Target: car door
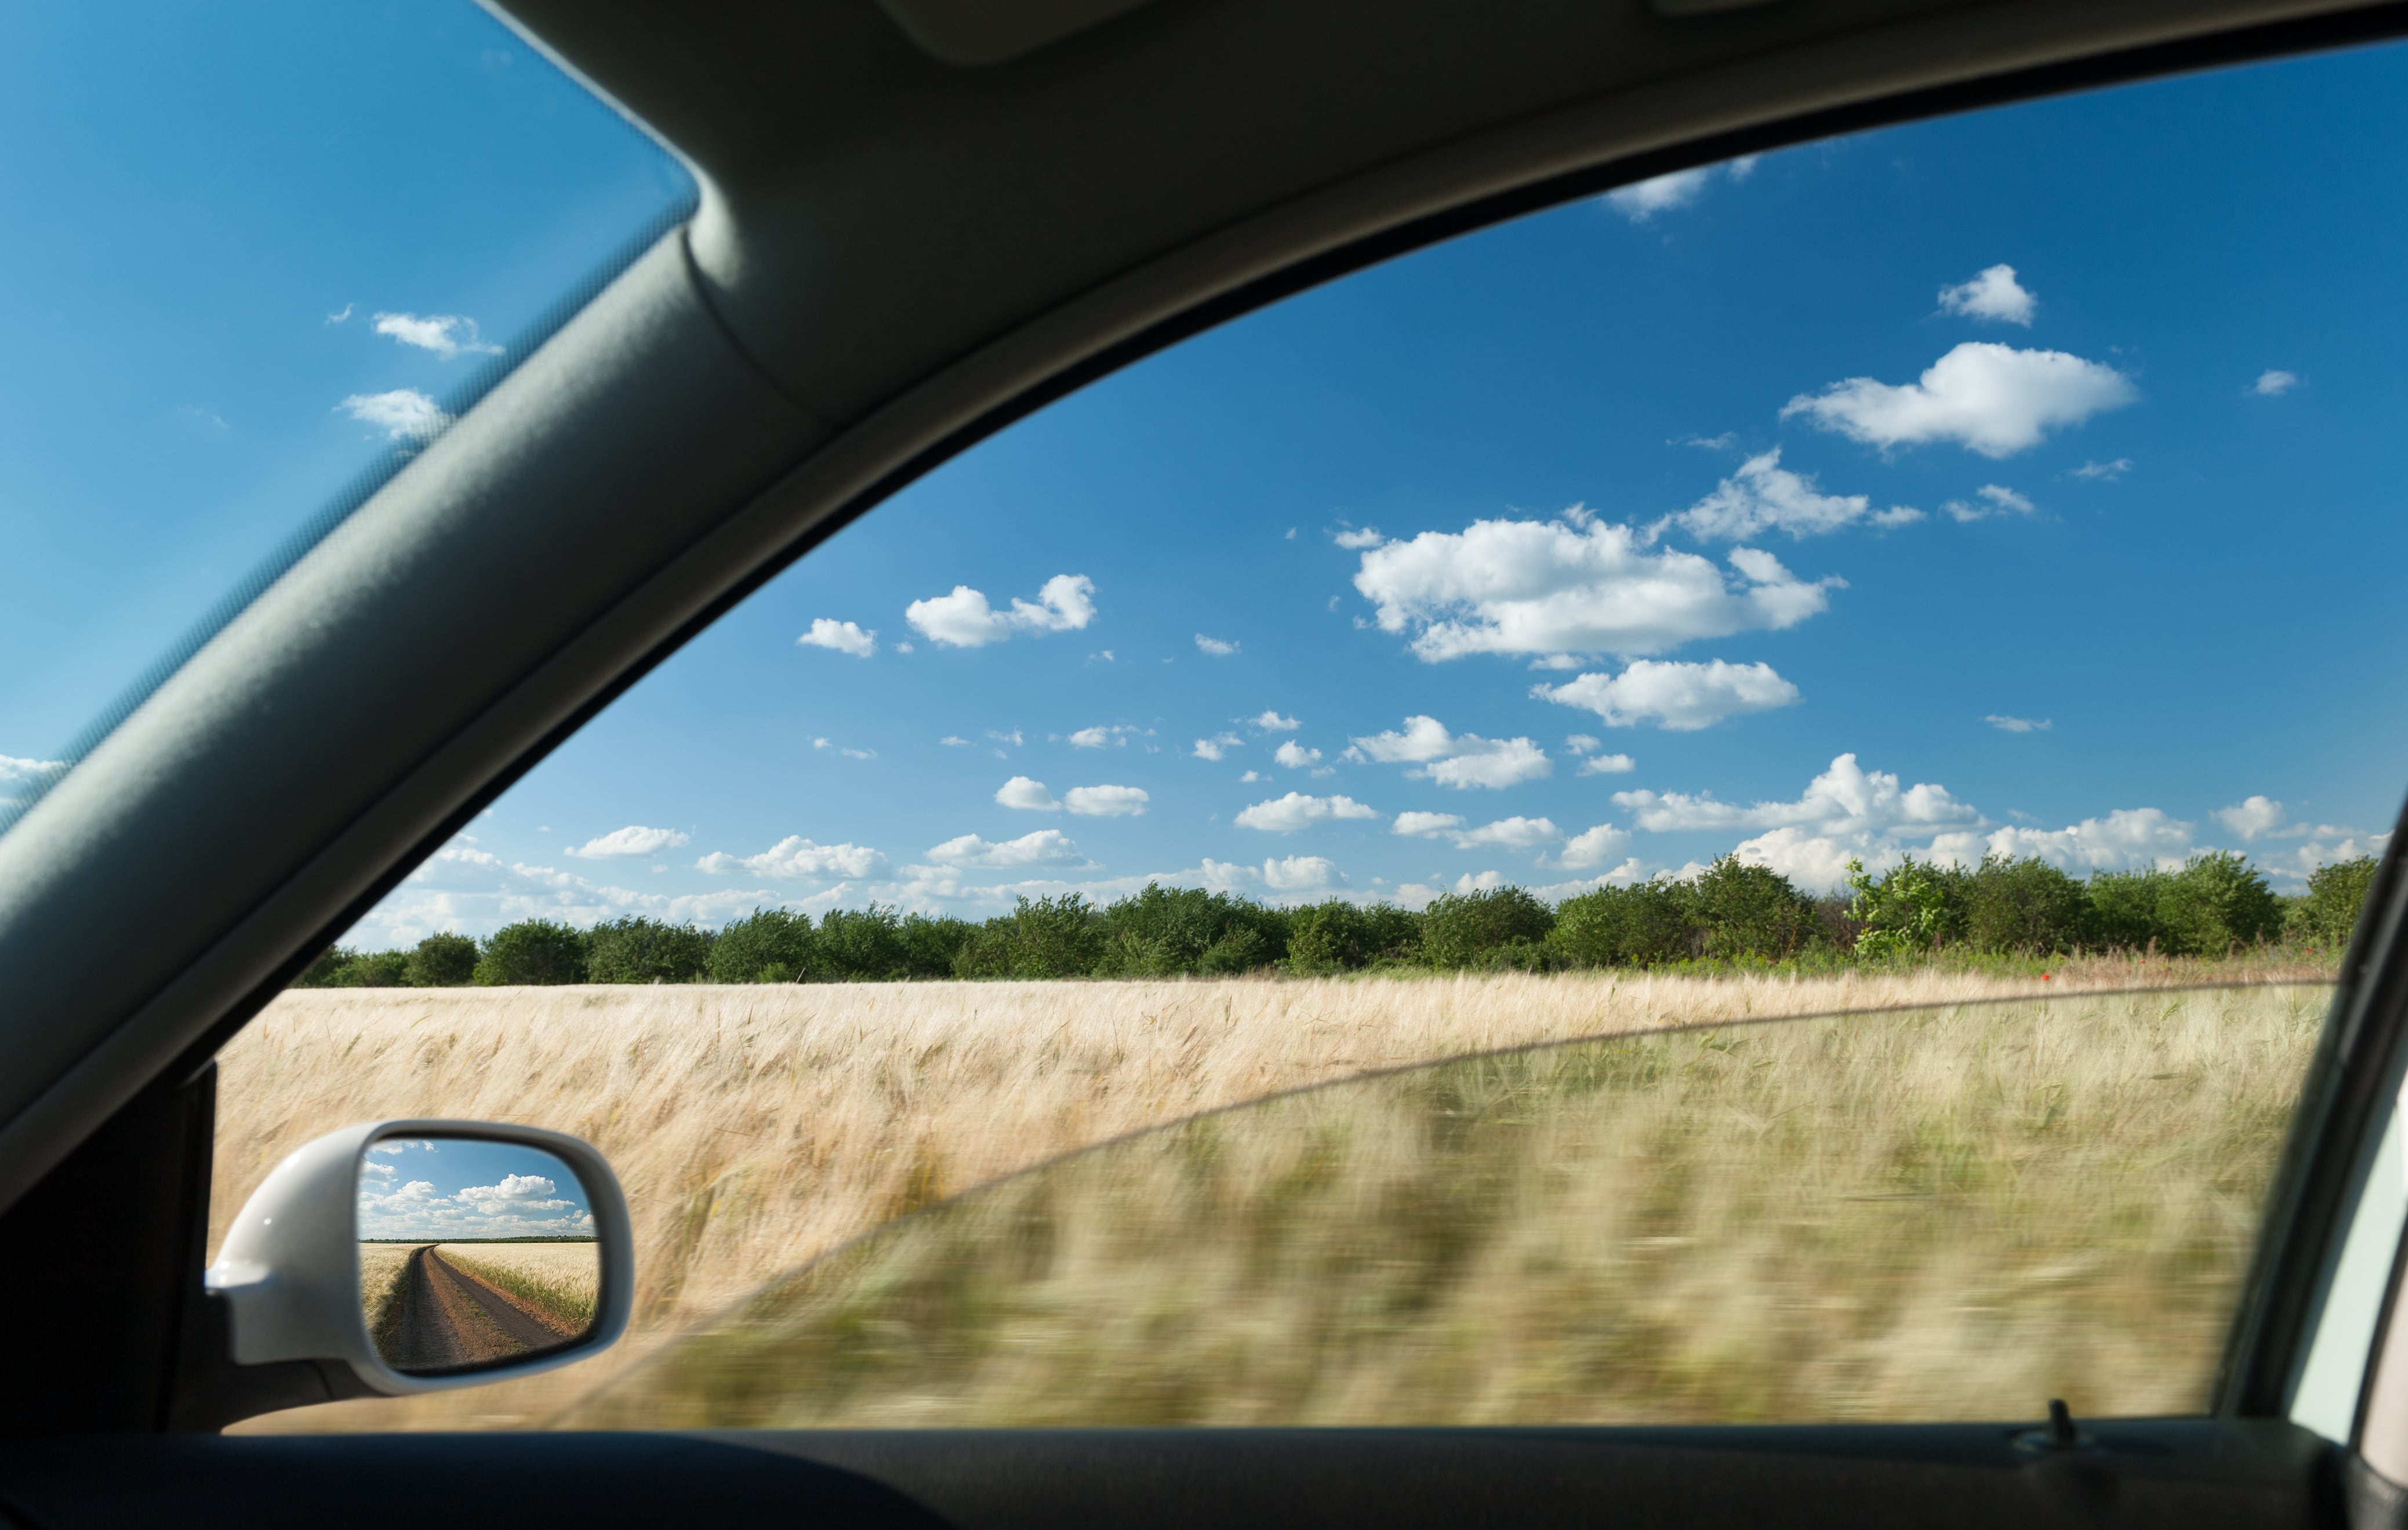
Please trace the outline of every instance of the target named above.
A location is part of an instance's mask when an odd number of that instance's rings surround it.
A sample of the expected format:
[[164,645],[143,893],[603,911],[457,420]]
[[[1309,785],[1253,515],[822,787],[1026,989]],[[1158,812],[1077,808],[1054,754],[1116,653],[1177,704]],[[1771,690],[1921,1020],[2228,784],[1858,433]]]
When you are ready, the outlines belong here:
[[[523,11],[515,20],[676,144],[698,168],[702,205],[322,539],[307,541],[260,593],[128,711],[0,840],[9,893],[0,953],[12,1004],[5,1281],[23,1314],[0,1499],[31,1523],[507,1515],[992,1522],[1064,1518],[1592,1519],[1600,1511],[1711,1518],[2329,1519],[2389,1511],[2389,1327],[2401,1217],[2398,873],[2386,852],[2267,1197],[2266,1231],[2214,1413],[2177,1420],[2045,1419],[2042,1399],[2001,1399],[1996,1422],[1749,1427],[604,1433],[539,1437],[217,1438],[206,1429],[229,1408],[333,1398],[344,1378],[310,1363],[259,1376],[226,1352],[223,1311],[200,1287],[218,1051],[340,931],[623,689],[837,527],[968,441],[1152,347],[1381,254],[1570,195],[1862,123],[2382,32],[2387,11],[2319,18],[2034,12],[2007,27],[1981,11],[1823,18],[1773,13],[1703,24],[1645,13],[1433,14],[1428,28],[1167,4],[1054,43],[1048,25],[995,37],[912,7],[649,15]],[[1029,221],[1013,173],[1045,174],[1082,144],[1084,218]],[[138,917],[163,934],[131,960],[83,932]],[[796,58],[833,60],[818,93],[789,88]],[[1763,60],[1787,58],[1819,84],[1768,83]],[[853,241],[812,195],[850,196]],[[1277,101],[1257,117],[1197,102]],[[1363,66],[1367,34],[1398,56]]]

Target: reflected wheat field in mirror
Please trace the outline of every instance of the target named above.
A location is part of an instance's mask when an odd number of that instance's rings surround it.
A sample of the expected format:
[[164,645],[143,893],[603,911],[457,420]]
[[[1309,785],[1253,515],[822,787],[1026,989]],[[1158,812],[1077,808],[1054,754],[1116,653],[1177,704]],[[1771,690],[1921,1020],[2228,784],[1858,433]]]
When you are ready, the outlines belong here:
[[[638,1282],[630,1341],[601,1360],[546,1377],[435,1397],[341,1404],[256,1420],[244,1429],[538,1427],[757,1289],[882,1224],[988,1181],[1098,1142],[1282,1090],[1471,1052],[1656,1028],[1905,1004],[1944,1006],[2037,992],[2071,1016],[2082,989],[2238,980],[2313,984],[2324,974],[2266,965],[2100,961],[2057,968],[2051,983],[1960,972],[1854,973],[1818,978],[1526,975],[1359,980],[461,990],[322,990],[284,995],[224,1053],[215,1211],[221,1221],[285,1150],[334,1124],[374,1116],[429,1115],[520,1120],[585,1135],[610,1156],[628,1190],[637,1227]],[[2293,1005],[2298,1058],[2313,1041],[2318,1000]]]

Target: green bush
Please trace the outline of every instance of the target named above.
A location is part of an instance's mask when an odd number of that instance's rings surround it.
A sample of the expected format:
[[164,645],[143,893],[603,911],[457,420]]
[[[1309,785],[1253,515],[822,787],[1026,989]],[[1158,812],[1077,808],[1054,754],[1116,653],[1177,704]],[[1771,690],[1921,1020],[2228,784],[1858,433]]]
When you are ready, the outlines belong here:
[[2023,952],[2051,954],[2068,952],[2094,943],[2089,892],[2080,881],[2037,857],[2017,859],[1986,855],[1969,881],[1965,937],[1976,950],[1997,954]]
[[685,983],[707,978],[714,937],[708,931],[632,916],[595,925],[586,937],[586,980],[611,984]]
[[1625,888],[1606,887],[1564,900],[1557,907],[1555,926],[1548,939],[1549,949],[1559,964],[1576,967],[1641,967],[1692,959],[1701,952],[1702,935],[1694,919],[1694,888],[1688,884],[1663,877]]
[[502,927],[483,943],[471,980],[479,986],[545,986],[581,983],[586,978],[585,937],[573,928],[549,920],[530,919]]
[[470,984],[479,956],[477,942],[466,936],[452,933],[438,933],[423,939],[408,956],[404,979],[407,986],[418,988],[455,987]]
[[1467,893],[1440,895],[1424,909],[1421,919],[1421,955],[1428,965],[1461,970],[1543,967],[1544,944],[1555,922],[1555,911],[1525,889],[1512,886]]
[[751,915],[727,922],[711,946],[706,966],[711,982],[725,984],[797,981],[808,976],[812,965],[815,936],[810,917],[785,910],[756,907]]
[[2374,885],[2374,857],[2363,855],[2355,860],[2338,860],[2309,873],[2307,897],[2293,899],[2285,919],[2285,934],[2338,957],[2349,947],[2350,937],[2358,932],[2358,912],[2366,906],[2366,891]]
[[1722,960],[1790,958],[1809,947],[1819,931],[1819,918],[1813,902],[1780,873],[1725,855],[1697,876],[1693,896],[1694,917],[1703,931],[1703,955]]

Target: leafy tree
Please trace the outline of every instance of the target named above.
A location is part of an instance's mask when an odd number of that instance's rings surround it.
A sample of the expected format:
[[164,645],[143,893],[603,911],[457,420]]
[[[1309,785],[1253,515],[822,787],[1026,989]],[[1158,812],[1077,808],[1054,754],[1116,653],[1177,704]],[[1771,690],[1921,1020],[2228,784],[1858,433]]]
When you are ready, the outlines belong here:
[[1852,947],[1858,956],[1879,959],[1904,953],[1927,953],[1964,938],[1970,876],[1960,869],[1920,862],[1909,855],[1876,881],[1853,857],[1847,863],[1846,886],[1855,893],[1848,914],[1859,929]]
[[479,986],[546,986],[580,983],[586,979],[585,936],[574,928],[549,920],[530,919],[502,927],[483,943],[471,980]]
[[2090,896],[2081,882],[2037,857],[2015,859],[1991,854],[1972,872],[1968,898],[1966,939],[1978,950],[1995,953],[2015,952],[2059,953],[2092,943]]
[[587,980],[597,983],[686,983],[703,978],[708,974],[713,936],[706,931],[632,916],[595,925],[587,935]]
[[471,982],[479,955],[477,943],[467,936],[448,932],[433,934],[422,940],[408,955],[404,976],[407,986],[423,988],[466,986]]
[[2265,880],[2242,855],[2218,851],[2194,856],[2162,886],[2158,913],[2168,935],[2167,948],[2180,953],[2221,957],[2237,945],[2253,945],[2280,931],[2281,903]]
[[1749,956],[1776,959],[1791,957],[1810,945],[1820,924],[1813,902],[1785,877],[1769,868],[1743,863],[1727,854],[1698,875],[1694,885],[1694,915],[1704,932],[1704,955],[1727,960]]
[[1440,895],[1423,910],[1422,920],[1422,959],[1432,966],[1462,970],[1543,965],[1543,945],[1556,919],[1554,911],[1526,889],[1512,886],[1467,893]]
[[2306,895],[2295,902],[2288,920],[2295,934],[2338,957],[2352,938],[2379,863],[2371,856],[2322,866],[2308,876]]
[[1693,918],[1694,888],[1666,876],[1626,888],[1607,887],[1563,900],[1557,906],[1555,923],[1547,942],[1551,952],[1562,964],[1579,967],[1642,967],[1687,960],[1698,954],[1700,933]]
[[816,940],[810,917],[783,910],[756,907],[752,914],[724,925],[709,954],[707,967],[711,982],[726,984],[797,981],[809,976]]

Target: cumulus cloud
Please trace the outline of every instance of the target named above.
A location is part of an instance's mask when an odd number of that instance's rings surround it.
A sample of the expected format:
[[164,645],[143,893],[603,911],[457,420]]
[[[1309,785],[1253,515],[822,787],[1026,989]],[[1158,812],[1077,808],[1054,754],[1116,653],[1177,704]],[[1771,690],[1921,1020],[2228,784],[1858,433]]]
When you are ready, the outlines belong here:
[[1262,867],[1262,875],[1267,886],[1277,891],[1299,891],[1327,888],[1338,878],[1335,864],[1327,859],[1315,856],[1297,856],[1279,859],[1267,859]]
[[838,622],[829,618],[815,618],[809,630],[796,639],[798,645],[816,646],[863,658],[871,657],[876,651],[875,630],[865,630],[853,621]]
[[1801,582],[1769,553],[1741,546],[1727,556],[1735,579],[1698,554],[1652,548],[1649,539],[1628,526],[1602,522],[1577,506],[1554,521],[1481,520],[1460,533],[1430,532],[1365,552],[1354,584],[1375,605],[1377,626],[1393,634],[1412,633],[1412,651],[1429,663],[1481,653],[1505,655],[1652,654],[1686,642],[1750,630],[1785,628],[1827,609],[1829,582]]
[[1799,700],[1799,688],[1762,662],[1736,665],[1719,659],[1706,662],[1641,660],[1633,661],[1618,675],[1586,672],[1560,685],[1532,686],[1532,697],[1595,712],[1608,728],[1634,727],[1650,720],[1669,731],[1700,730],[1733,715],[1784,707]]
[[1305,768],[1318,763],[1323,757],[1320,750],[1301,747],[1295,740],[1283,741],[1274,754],[1274,760],[1283,767],[1292,769]]
[[2300,379],[2289,371],[2278,369],[2268,369],[2260,374],[2250,389],[2254,394],[2264,397],[2280,397],[2300,385]]
[[1458,789],[1476,787],[1500,788],[1551,774],[1552,763],[1534,742],[1526,737],[1492,741],[1473,734],[1454,735],[1433,716],[1408,716],[1403,729],[1353,739],[1350,754],[1383,763],[1408,763],[1418,767],[1405,773]]
[[1059,574],[1045,582],[1035,603],[1016,597],[1008,611],[994,610],[982,592],[958,584],[949,595],[914,601],[906,609],[907,623],[927,639],[944,646],[975,647],[1007,640],[1016,633],[1039,634],[1085,628],[1096,615],[1093,581],[1083,575]]
[[1598,824],[1568,840],[1556,863],[1567,869],[1581,870],[1605,864],[1623,855],[1631,841],[1627,832],[1610,824]]
[[[1870,497],[1826,495],[1817,490],[1814,476],[1780,468],[1781,449],[1775,449],[1746,460],[1710,493],[1687,510],[1669,518],[1700,538],[1742,541],[1776,529],[1797,539],[1837,531],[1867,518],[1870,512]],[[1921,512],[1906,507],[1894,507],[1878,517],[1883,525],[1899,525],[1921,519]]]
[[1213,657],[1226,657],[1239,651],[1239,643],[1212,638],[1201,633],[1197,633],[1194,640],[1197,648],[1206,655]]
[[1225,732],[1209,739],[1200,738],[1196,740],[1192,751],[1194,758],[1217,762],[1224,758],[1228,748],[1241,745],[1243,740],[1237,734]]
[[1723,165],[1701,166],[1676,171],[1625,186],[1606,195],[1604,202],[1634,223],[1643,224],[1661,214],[1693,205],[1717,179],[1726,178],[1734,182],[1745,181],[1756,168],[1757,156],[1748,154]]
[[418,390],[406,388],[370,395],[356,394],[346,397],[337,408],[354,420],[385,432],[388,440],[430,440],[451,423],[451,416],[438,407],[431,397]]
[[404,312],[378,312],[374,317],[374,331],[408,346],[429,351],[447,360],[463,354],[501,354],[503,347],[485,341],[474,318],[446,314],[421,317]]
[[1820,427],[1885,449],[1951,440],[1983,455],[2000,459],[2037,445],[2051,427],[2077,426],[2096,414],[2130,405],[2140,395],[2129,380],[2112,368],[2062,352],[2017,349],[1993,342],[1968,342],[1957,345],[1927,369],[1918,382],[1896,386],[1864,376],[1831,383],[1820,395],[1799,395],[1785,404],[1781,416],[1803,415]]
[[2054,725],[2051,719],[2030,719],[2006,714],[1986,714],[1983,721],[2000,730],[2018,734],[2050,730]]
[[1085,863],[1085,858],[1074,842],[1059,830],[1048,829],[999,843],[986,841],[975,834],[965,834],[930,848],[925,855],[930,861],[945,866],[989,869]]
[[1941,509],[1960,524],[1970,523],[2006,513],[2031,515],[2037,512],[2032,500],[2010,488],[1997,484],[1985,484],[1975,490],[1979,504],[1959,499],[1944,502]]
[[690,843],[690,836],[683,832],[670,830],[630,825],[597,837],[565,852],[571,856],[593,859],[649,856],[664,850],[682,846]]
[[1291,791],[1282,797],[1251,805],[1240,812],[1234,820],[1239,827],[1288,834],[1327,821],[1377,817],[1377,811],[1343,794],[1322,798]]
[[1006,808],[1023,811],[1052,812],[1062,810],[1062,803],[1054,799],[1043,784],[1025,775],[1013,775],[995,793],[994,801]]
[[1863,771],[1855,753],[1842,754],[1793,801],[1723,802],[1707,794],[1660,793],[1645,789],[1614,793],[1613,801],[1629,811],[1637,827],[1652,832],[1697,830],[1800,828],[1826,835],[1893,832],[1979,825],[1982,816],[1941,786],[1922,783],[1904,788],[1896,773]]
[[1149,794],[1140,787],[1117,785],[1071,787],[1065,795],[1064,803],[1071,815],[1092,816],[1130,816],[1141,815],[1150,800]]
[[801,836],[788,836],[759,855],[740,858],[717,851],[696,861],[697,869],[716,874],[726,874],[740,870],[760,875],[781,878],[863,877],[884,864],[885,858],[874,848],[849,843],[823,845]]
[[1986,321],[2011,323],[2029,328],[2037,308],[2036,296],[2019,283],[2014,267],[2000,263],[1985,268],[1967,281],[1940,289],[1939,301],[1942,312]]

